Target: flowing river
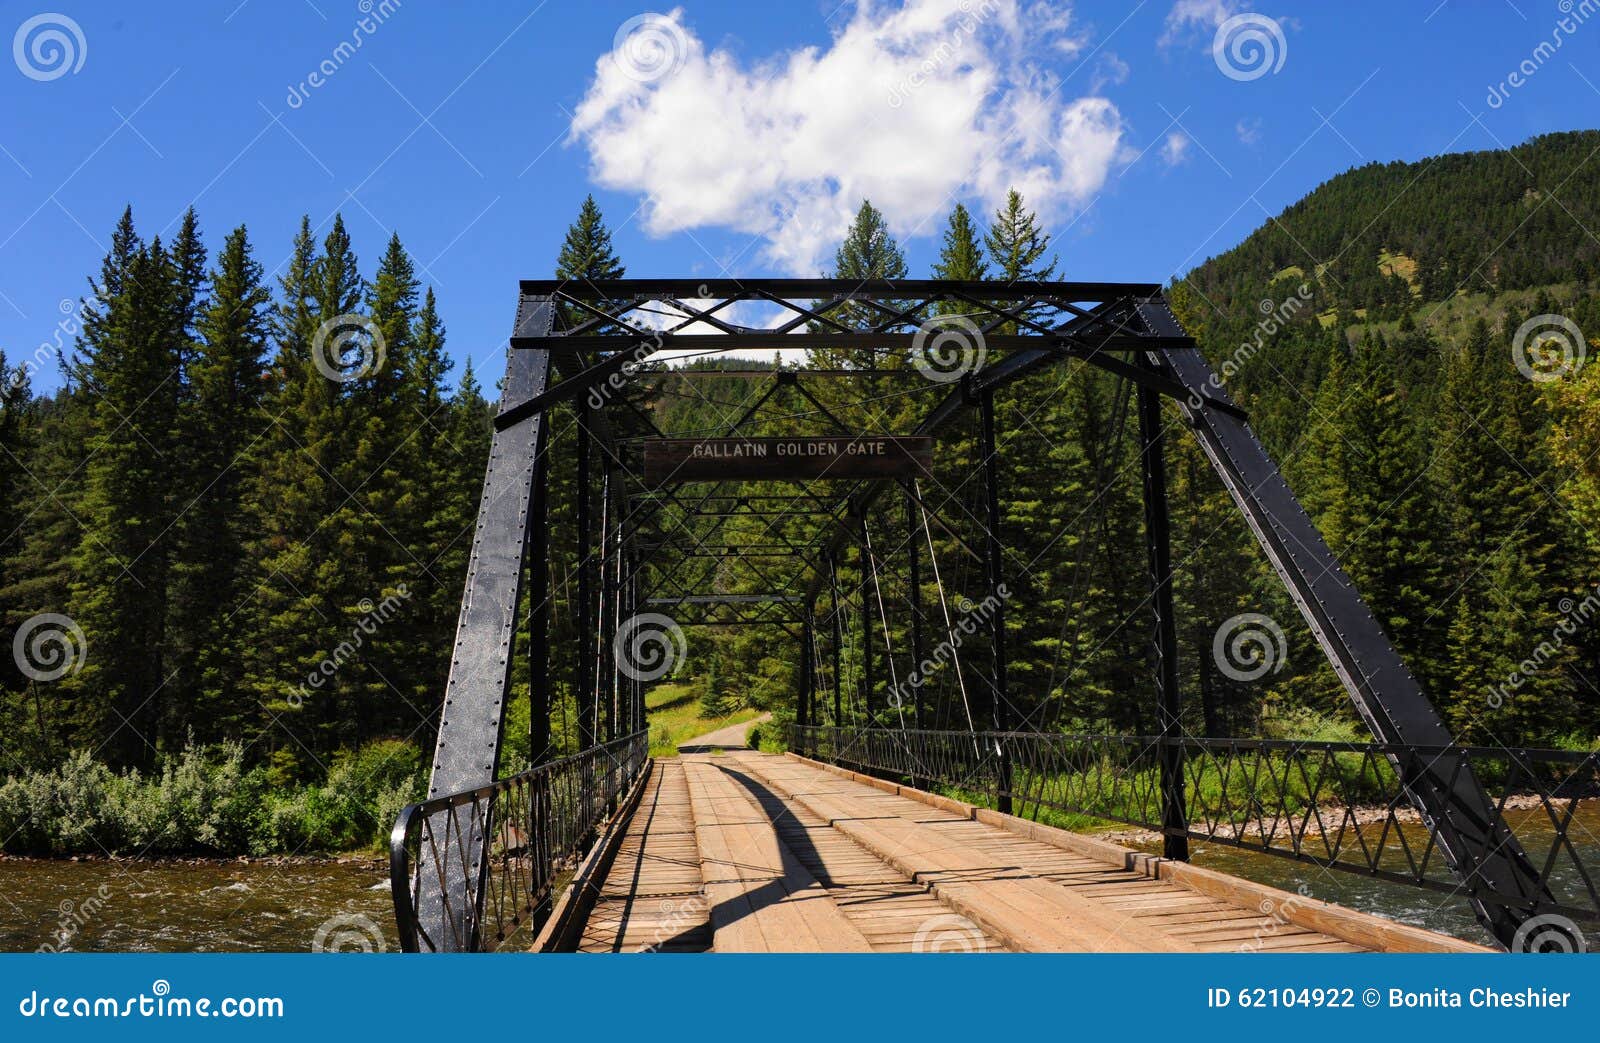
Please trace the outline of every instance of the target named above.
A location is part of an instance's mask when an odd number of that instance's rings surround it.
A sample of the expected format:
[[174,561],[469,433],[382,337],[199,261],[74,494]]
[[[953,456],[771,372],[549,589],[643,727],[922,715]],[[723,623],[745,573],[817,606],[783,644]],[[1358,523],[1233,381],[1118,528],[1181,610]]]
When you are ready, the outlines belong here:
[[162,862],[59,861],[0,859],[0,951],[32,951],[48,946],[61,951],[309,951],[316,947],[346,950],[394,950],[397,944],[386,868],[374,863]]

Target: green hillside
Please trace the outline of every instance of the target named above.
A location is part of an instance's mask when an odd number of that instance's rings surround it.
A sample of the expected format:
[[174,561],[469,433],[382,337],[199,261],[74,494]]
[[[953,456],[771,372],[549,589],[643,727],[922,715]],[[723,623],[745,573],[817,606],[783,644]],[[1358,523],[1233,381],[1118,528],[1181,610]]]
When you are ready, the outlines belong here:
[[1230,386],[1342,561],[1462,737],[1482,741],[1582,741],[1593,727],[1595,640],[1591,594],[1597,578],[1592,448],[1595,376],[1582,362],[1539,364],[1541,336],[1600,330],[1600,301],[1594,284],[1600,241],[1584,230],[1600,221],[1600,181],[1584,163],[1600,148],[1600,132],[1543,136],[1511,150],[1450,155],[1411,163],[1370,164],[1333,178],[1257,230],[1236,248],[1199,266],[1173,287],[1174,303]]

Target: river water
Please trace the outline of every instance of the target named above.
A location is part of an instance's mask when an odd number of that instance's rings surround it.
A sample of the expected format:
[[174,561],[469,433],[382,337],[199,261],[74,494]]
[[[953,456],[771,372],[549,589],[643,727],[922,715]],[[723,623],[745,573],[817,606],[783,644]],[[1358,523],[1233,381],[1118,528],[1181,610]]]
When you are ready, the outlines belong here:
[[45,945],[63,951],[307,951],[317,948],[372,951],[397,947],[386,867],[373,863],[168,863],[7,860],[0,860],[0,951],[34,951]]

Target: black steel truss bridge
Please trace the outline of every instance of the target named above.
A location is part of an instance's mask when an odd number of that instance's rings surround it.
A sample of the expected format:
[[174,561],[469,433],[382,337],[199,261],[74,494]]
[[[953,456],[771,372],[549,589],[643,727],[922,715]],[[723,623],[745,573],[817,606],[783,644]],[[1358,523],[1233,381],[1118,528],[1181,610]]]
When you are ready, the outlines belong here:
[[[1464,897],[1490,942],[1525,949],[1531,929],[1576,948],[1600,907],[1578,836],[1600,779],[1595,755],[1464,747],[1457,742],[1313,525],[1237,406],[1153,283],[633,279],[595,282],[524,281],[520,288],[426,801],[405,809],[392,834],[393,893],[404,947],[424,951],[486,950],[547,935],[571,913],[570,882],[612,864],[642,800],[660,800],[680,776],[651,765],[645,692],[654,676],[621,662],[637,642],[671,658],[684,627],[764,627],[798,652],[788,750],[837,777],[976,802],[1012,826],[1056,812],[1130,823],[1158,838],[1150,877],[1171,879],[1199,840]],[[1150,735],[1073,735],[1038,728],[1017,711],[1006,648],[1004,494],[997,454],[995,399],[1029,376],[1063,364],[1094,367],[1126,382],[1136,423],[1148,597],[1137,623],[1152,663]],[[1184,734],[1167,496],[1167,440],[1194,437],[1373,737],[1362,745],[1195,737]],[[956,518],[919,476],[644,481],[639,445],[683,433],[659,430],[649,391],[669,378],[722,409],[726,423],[691,437],[737,439],[770,433],[774,405],[789,402],[781,433],[798,437],[945,436],[958,427],[976,437],[973,509]],[[981,626],[983,684],[956,722],[915,685],[889,684],[895,654],[923,663],[945,621],[914,607],[898,623],[911,648],[889,649],[890,611],[876,582],[890,555],[871,546],[870,517],[904,519],[897,572],[922,607],[922,584],[941,584],[932,539],[956,548],[994,598]],[[519,666],[527,680],[533,765],[501,777],[505,722]],[[805,352],[807,365],[742,371],[665,367],[665,361],[729,352]],[[868,389],[881,417],[915,416],[899,430],[862,431],[843,421],[835,386]],[[571,648],[552,645],[555,561],[574,582]],[[689,763],[682,804],[698,831],[720,778]],[[778,831],[774,859],[797,858],[826,891],[825,855]],[[709,872],[698,882],[719,947],[738,936]],[[564,697],[576,711],[576,752],[555,757],[550,715]],[[785,800],[781,771],[743,779],[756,808]],[[722,401],[714,388],[734,375],[764,387],[751,401]],[[554,482],[572,488],[571,516],[552,517]],[[568,474],[552,474],[557,436],[572,438]],[[854,557],[858,590],[841,590],[841,569]],[[949,902],[983,907],[945,884]],[[551,536],[569,526],[577,543]]]

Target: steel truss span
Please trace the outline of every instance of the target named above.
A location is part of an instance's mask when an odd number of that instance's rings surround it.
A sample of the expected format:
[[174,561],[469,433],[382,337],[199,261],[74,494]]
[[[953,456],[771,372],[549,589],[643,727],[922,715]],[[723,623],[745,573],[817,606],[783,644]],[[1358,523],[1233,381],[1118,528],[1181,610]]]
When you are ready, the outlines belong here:
[[[995,397],[1026,376],[1065,362],[1096,367],[1124,380],[1136,397],[1149,597],[1145,610],[1154,676],[1155,739],[1106,740],[1097,748],[1129,760],[1153,789],[1119,794],[1130,817],[1161,830],[1167,858],[1185,859],[1189,838],[1219,839],[1214,812],[1190,797],[1194,773],[1278,764],[1268,746],[1215,748],[1181,740],[1178,653],[1167,508],[1164,413],[1180,412],[1375,738],[1373,747],[1326,755],[1365,757],[1388,782],[1392,811],[1404,804],[1427,829],[1427,855],[1395,875],[1430,886],[1450,874],[1492,936],[1508,947],[1525,921],[1551,909],[1587,908],[1552,893],[1548,858],[1530,859],[1485,783],[1502,779],[1485,754],[1459,748],[1217,377],[1170,310],[1157,285],[1142,283],[639,279],[596,282],[525,281],[520,288],[426,802],[407,809],[395,831],[395,900],[407,948],[453,951],[489,947],[510,919],[545,915],[551,883],[644,768],[645,676],[621,669],[614,652],[637,620],[655,617],[678,627],[763,625],[798,649],[796,741],[817,749],[841,736],[817,730],[826,716],[841,725],[839,564],[851,554],[877,565],[866,520],[875,511],[904,511],[908,529],[938,532],[974,563],[992,595],[1004,593],[1004,494],[997,471]],[[973,539],[904,478],[792,480],[785,494],[740,495],[733,482],[640,481],[637,436],[664,437],[632,392],[660,377],[663,356],[757,349],[848,349],[899,362],[957,348],[962,369],[893,384],[928,401],[909,431],[850,431],[811,386],[813,381],[876,381],[894,367],[771,370],[768,390],[734,416],[717,438],[749,437],[778,399],[793,396],[824,435],[937,437],[959,419],[971,420],[984,448]],[[974,743],[1000,810],[1074,803],[1038,788],[1075,749],[1064,736],[1020,737],[1009,707],[1004,597],[985,626],[993,696],[973,730],[956,739],[918,739],[936,767]],[[575,562],[577,655],[562,654],[577,707],[578,757],[551,763],[550,534],[551,443],[562,436],[576,440]],[[507,701],[519,655],[526,654],[534,770],[497,782]],[[759,544],[742,548],[717,535],[730,518],[784,520],[791,515],[805,524],[770,524]],[[936,781],[941,773],[897,759],[890,738],[866,736],[880,771]],[[868,611],[860,611],[859,649],[869,718],[879,662]],[[764,595],[732,594],[715,577],[731,561],[739,566]],[[924,650],[922,612],[911,612],[912,648]],[[565,436],[551,427],[555,408],[575,421]],[[528,604],[526,648],[517,643],[521,607]],[[908,561],[913,588],[925,578],[914,553]],[[923,723],[921,697],[900,717]],[[868,571],[861,567],[860,605],[869,606]],[[758,328],[734,320],[752,313],[771,317]]]

